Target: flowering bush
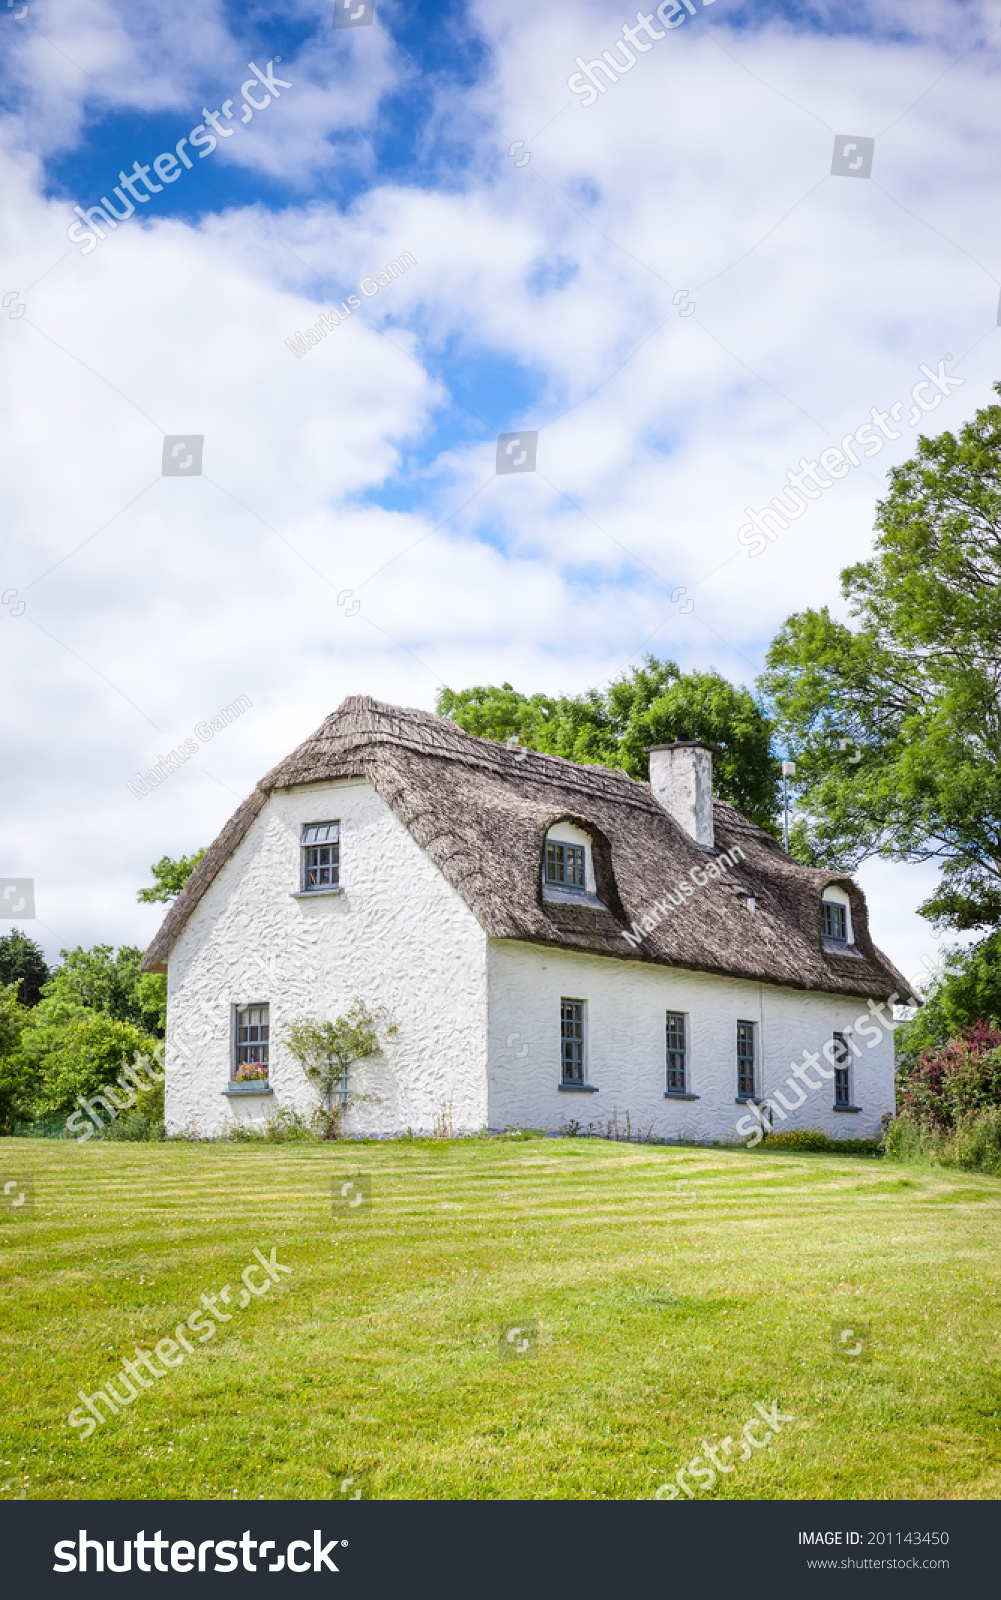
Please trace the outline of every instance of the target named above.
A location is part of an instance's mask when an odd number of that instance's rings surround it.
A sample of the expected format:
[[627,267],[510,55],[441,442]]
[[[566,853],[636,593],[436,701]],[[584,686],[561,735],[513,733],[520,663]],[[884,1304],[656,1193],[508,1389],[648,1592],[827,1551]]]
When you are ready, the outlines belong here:
[[766,1153],[770,1150],[782,1150],[833,1153],[846,1153],[875,1155],[879,1153],[878,1141],[870,1139],[847,1138],[837,1137],[817,1128],[804,1128],[770,1133],[765,1136],[759,1148]]
[[930,1129],[953,1130],[968,1119],[989,1108],[1001,1106],[1001,1030],[993,1023],[980,1020],[973,1026],[962,1030],[944,1045],[923,1051],[900,1078],[900,1110],[902,1115]]

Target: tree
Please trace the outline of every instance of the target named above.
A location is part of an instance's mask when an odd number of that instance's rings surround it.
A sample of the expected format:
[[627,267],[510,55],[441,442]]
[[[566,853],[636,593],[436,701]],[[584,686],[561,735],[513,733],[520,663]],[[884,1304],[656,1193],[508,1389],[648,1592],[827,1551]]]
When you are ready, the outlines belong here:
[[18,1054],[18,1048],[27,1012],[18,1000],[18,982],[0,985],[0,1133],[11,1133],[14,1122],[30,1119],[33,1082]]
[[13,927],[8,935],[0,936],[0,986],[17,983],[20,1002],[26,1006],[34,1006],[39,1000],[43,985],[48,982],[51,974],[40,946]]
[[798,762],[796,791],[801,814],[794,832],[794,853],[817,864],[848,871],[873,855],[901,861],[938,861],[943,869],[938,889],[920,909],[932,922],[960,930],[1001,925],[1001,413],[997,403],[980,411],[958,433],[920,439],[913,459],[890,472],[890,491],[877,508],[875,554],[840,575],[852,625],[835,620],[826,608],[792,615],[770,647],[761,686],[770,700],[781,736]]
[[130,1066],[136,1055],[149,1056],[156,1047],[156,1041],[132,1023],[115,1019],[105,1014],[90,1012],[76,1018],[61,1030],[50,1049],[39,1063],[41,1080],[35,1102],[35,1116],[51,1117],[71,1112],[77,1108],[77,1096],[91,1097],[107,1086],[121,1102],[131,1093],[115,1083],[124,1066]]
[[116,1020],[131,1023],[145,1032],[162,1037],[165,1031],[166,981],[163,975],[142,973],[140,969],[143,951],[138,947],[122,946],[116,954],[111,945],[98,945],[88,949],[78,947],[60,952],[62,964],[56,969],[45,988],[38,1010],[37,1022],[39,1026],[66,1013],[66,1009],[82,1008],[104,1014]]
[[613,680],[606,690],[591,689],[580,695],[551,698],[538,693],[526,698],[506,682],[500,687],[480,686],[458,692],[445,689],[438,694],[437,711],[470,733],[505,741],[515,735],[522,746],[584,763],[622,769],[641,781],[650,777],[646,746],[681,739],[700,739],[714,747],[714,784],[716,794],[776,836],[777,787],[780,767],[770,748],[771,726],[761,706],[747,689],[735,687],[715,671],[682,673],[675,663],[648,656],[642,665]]
[[176,861],[166,855],[150,867],[155,883],[136,892],[139,903],[169,902],[177,897],[187,880],[206,852],[204,847],[195,852],[191,857],[182,856]]
[[[95,1071],[103,1073],[117,1048],[128,1062],[136,1049],[149,1050],[165,1033],[166,983],[162,975],[140,973],[141,949],[123,946],[116,954],[108,944],[60,951],[62,962],[45,985],[40,1002],[25,1013],[16,1050],[4,1072],[16,1081],[20,1121],[56,1114],[67,1108],[63,1084],[76,1083],[97,1087],[91,1067],[96,1059]],[[87,1086],[68,1095],[70,1109],[78,1092],[92,1092]],[[113,1083],[121,1065],[100,1081]],[[86,1030],[95,1020],[108,1026]]]
[[916,1017],[898,1031],[896,1052],[899,1069],[907,1070],[920,1054],[945,1046],[948,1041],[981,1024],[991,1024],[1001,1030],[1001,930],[997,930],[967,949],[955,950],[946,955],[940,975],[931,987]]
[[389,1037],[397,1032],[396,1025],[384,1026],[385,1006],[369,1009],[361,997],[355,997],[344,1016],[332,1022],[305,1017],[285,1026],[284,1042],[303,1067],[306,1077],[320,1098],[318,1120],[323,1138],[337,1139],[342,1118],[353,1098],[348,1091],[348,1069],[355,1062],[376,1053],[380,1048],[380,1029]]

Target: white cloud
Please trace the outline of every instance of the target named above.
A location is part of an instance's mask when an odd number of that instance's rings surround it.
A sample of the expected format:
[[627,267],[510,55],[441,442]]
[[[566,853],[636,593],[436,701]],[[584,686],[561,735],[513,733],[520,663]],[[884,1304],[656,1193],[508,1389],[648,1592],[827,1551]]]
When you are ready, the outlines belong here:
[[[620,670],[641,646],[751,682],[768,640],[791,610],[836,600],[838,569],[866,553],[885,468],[913,448],[914,430],[831,491],[755,562],[735,542],[745,509],[779,493],[787,470],[910,391],[920,365],[980,343],[959,368],[966,383],[927,424],[954,427],[992,396],[998,286],[984,268],[999,258],[993,150],[998,52],[992,41],[917,98],[974,37],[947,37],[940,9],[883,4],[877,18],[907,18],[911,38],[819,37],[779,24],[731,35],[722,3],[655,49],[590,110],[565,90],[574,57],[609,46],[628,14],[614,6],[478,7],[489,50],[485,78],[436,102],[441,141],[466,148],[466,169],[408,184],[389,174],[343,210],[317,195],[279,210],[231,208],[197,226],[156,215],[122,228],[85,259],[66,247],[66,203],[42,199],[40,158],[76,139],[96,106],[170,107],[182,132],[205,61],[239,61],[240,51],[211,7],[186,34],[175,13],[90,4],[56,38],[93,73],[84,90],[38,40],[17,43],[16,70],[36,101],[4,124],[0,210],[4,292],[17,289],[28,309],[18,321],[0,311],[0,458],[8,520],[0,583],[26,594],[26,617],[0,616],[0,652],[20,691],[4,708],[6,844],[0,872],[36,877],[40,916],[68,942],[146,937],[158,914],[130,903],[150,860],[206,843],[253,782],[352,691],[430,706],[437,684],[508,679],[525,688],[580,689]],[[298,52],[296,90],[252,125],[252,163],[294,186],[349,148],[372,163],[380,93],[403,69],[379,29]],[[125,781],[241,692],[255,709],[147,800],[136,802]],[[537,396],[520,410],[502,375],[463,395],[490,425],[475,443],[447,430],[465,414],[430,372],[483,361],[531,372]],[[284,344],[404,249],[418,262],[299,361]],[[540,427],[538,475],[493,478],[493,431]],[[879,134],[871,182],[829,177],[834,130]],[[160,478],[162,432],[205,434],[204,476],[195,482]],[[890,900],[878,936],[896,956]],[[336,600],[348,586],[362,595],[360,617]],[[523,168],[506,151],[517,137],[532,151]],[[670,598],[678,585],[696,600],[687,615]],[[673,299],[683,287],[697,305],[691,317]],[[399,490],[401,510],[372,503]]]

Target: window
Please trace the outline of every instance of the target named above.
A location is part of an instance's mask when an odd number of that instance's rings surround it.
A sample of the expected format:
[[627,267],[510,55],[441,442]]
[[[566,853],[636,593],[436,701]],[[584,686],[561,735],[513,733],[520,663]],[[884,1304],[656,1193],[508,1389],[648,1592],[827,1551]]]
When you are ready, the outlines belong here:
[[822,904],[822,933],[825,938],[841,943],[847,943],[847,913],[844,905],[825,899]]
[[686,1040],[685,1015],[680,1013],[667,1012],[666,1024],[667,1091],[684,1093],[686,1089]]
[[563,998],[561,1002],[561,1044],[562,1082],[582,1086],[584,1066],[584,1019],[585,1001]]
[[545,877],[547,883],[567,888],[585,890],[586,886],[585,869],[585,846],[548,839],[546,847],[546,866]]
[[744,1097],[753,1097],[755,1090],[755,1023],[751,1021],[739,1020],[737,1024],[737,1059],[738,1095]]
[[339,821],[304,824],[301,836],[301,892],[339,888]]
[[268,1077],[269,1049],[269,1004],[256,1004],[237,1009],[235,1018],[234,1061],[233,1075],[234,1081],[266,1081]]
[[835,1107],[850,1106],[852,1102],[851,1093],[850,1072],[852,1057],[852,1052],[844,1033],[833,1032],[833,1062],[835,1069],[834,1087],[835,1091]]

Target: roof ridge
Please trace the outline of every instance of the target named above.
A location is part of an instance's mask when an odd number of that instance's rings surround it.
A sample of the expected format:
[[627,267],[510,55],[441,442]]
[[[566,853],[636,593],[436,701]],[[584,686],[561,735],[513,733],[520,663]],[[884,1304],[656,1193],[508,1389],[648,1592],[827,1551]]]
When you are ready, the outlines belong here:
[[[454,759],[460,750],[471,763],[496,771],[509,771],[514,763],[526,777],[524,765],[529,758],[553,769],[543,775],[551,781],[571,779],[571,788],[612,787],[618,797],[659,812],[663,809],[652,795],[648,781],[635,779],[620,769],[609,768],[600,763],[586,763],[524,746],[511,747],[506,741],[470,733],[451,720],[420,708],[395,706],[366,695],[347,696],[322,725],[261,780],[270,787],[285,787],[279,782],[269,782],[282,768],[314,747],[319,749],[326,738],[351,739],[355,747],[364,744],[366,730],[378,743],[390,743],[428,754]],[[341,728],[356,713],[375,713],[368,730]],[[408,721],[428,737],[408,738],[404,725]],[[396,726],[379,726],[381,720]]]

